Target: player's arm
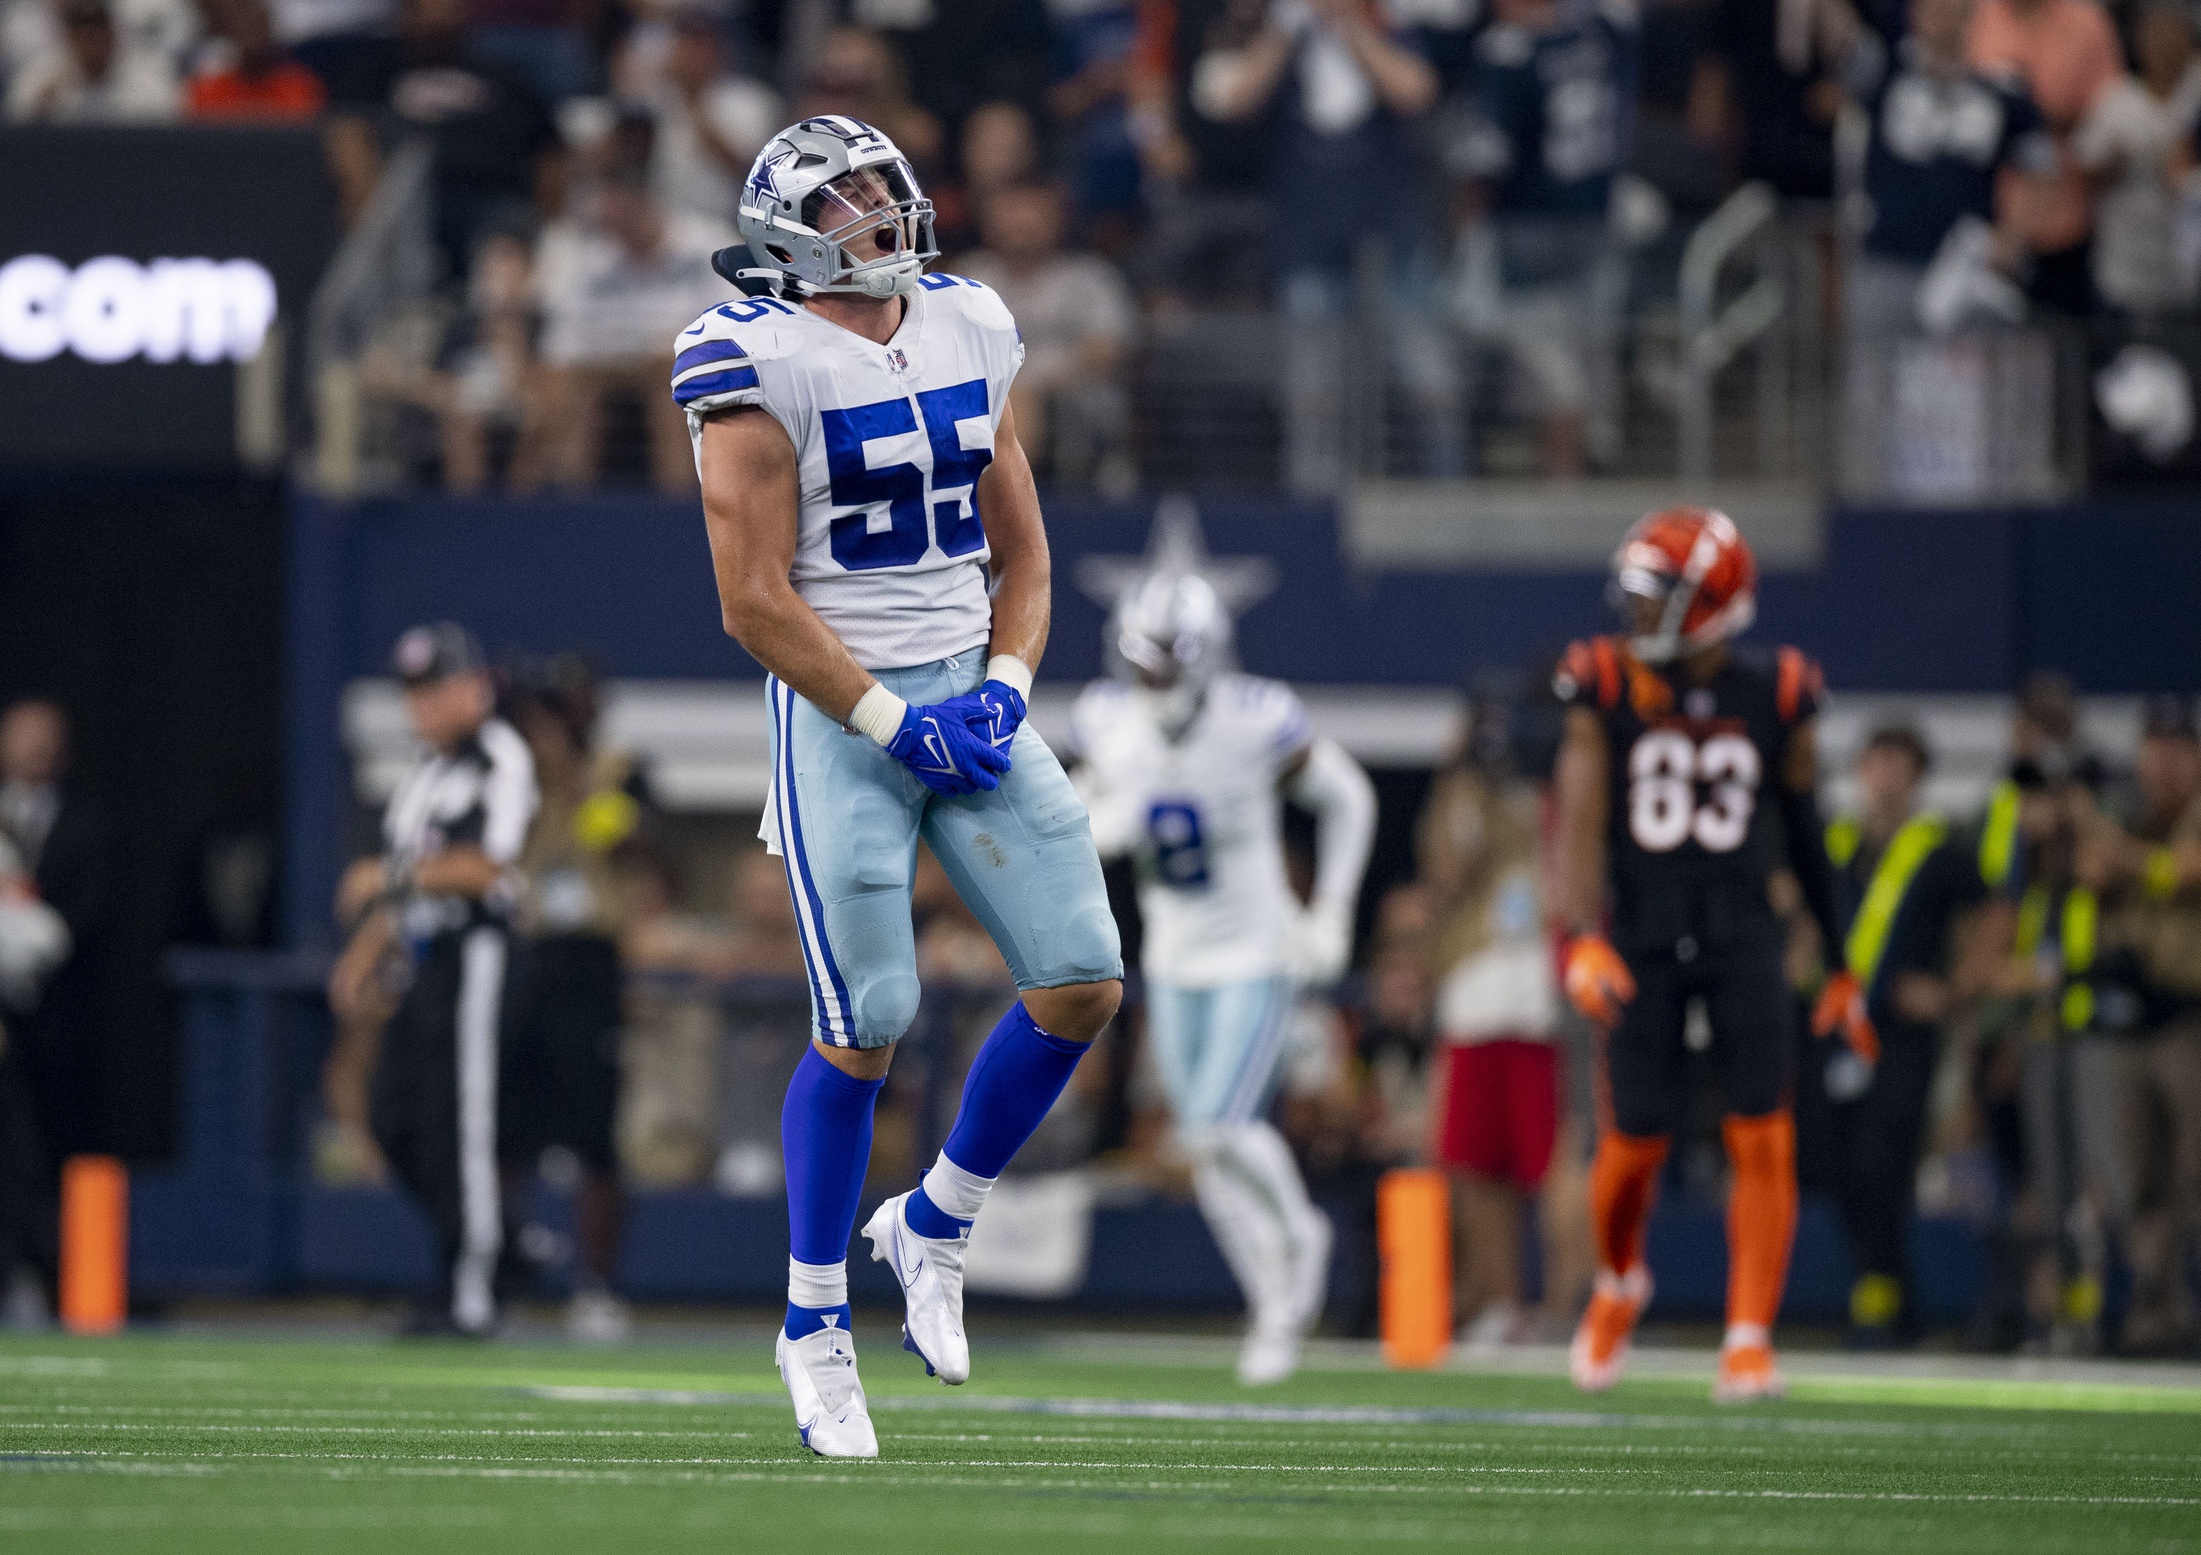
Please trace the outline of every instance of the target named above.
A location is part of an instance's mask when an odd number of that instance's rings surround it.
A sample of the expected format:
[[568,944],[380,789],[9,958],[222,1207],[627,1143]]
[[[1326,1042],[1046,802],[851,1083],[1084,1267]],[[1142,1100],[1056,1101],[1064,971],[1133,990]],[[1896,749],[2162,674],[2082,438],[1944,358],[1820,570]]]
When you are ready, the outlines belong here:
[[814,706],[845,723],[876,681],[795,591],[789,579],[798,539],[799,475],[796,448],[778,421],[758,407],[738,407],[715,412],[703,420],[699,461],[704,512],[725,631],[769,671]]
[[1797,882],[1805,906],[1819,931],[1825,963],[1832,969],[1815,1005],[1812,1020],[1813,1033],[1824,1038],[1839,1029],[1852,1048],[1870,1062],[1879,1056],[1878,1036],[1865,1007],[1865,990],[1844,963],[1844,935],[1835,896],[1833,866],[1824,846],[1825,833],[1817,801],[1816,717],[1804,717],[1791,728],[1776,792],[1785,834],[1788,865]]
[[1341,976],[1349,962],[1354,914],[1375,835],[1377,803],[1374,787],[1363,768],[1332,739],[1317,737],[1286,763],[1280,775],[1280,787],[1288,798],[1316,816],[1315,873],[1301,948],[1304,974],[1309,982],[1324,983]]
[[1566,936],[1565,983],[1569,999],[1585,1017],[1607,1027],[1618,1021],[1622,1005],[1634,997],[1636,984],[1624,961],[1602,936],[1610,810],[1610,745],[1601,717],[1586,706],[1569,707],[1555,774],[1558,806],[1557,877],[1554,907]]
[[936,792],[957,795],[996,788],[1009,764],[1007,754],[963,722],[964,708],[913,707],[878,683],[793,588],[790,578],[799,534],[799,462],[792,441],[775,417],[755,407],[733,407],[704,417],[698,467],[724,629],[771,673],[824,713],[871,737]]
[[1598,933],[1603,915],[1610,798],[1610,746],[1601,720],[1591,709],[1576,707],[1568,709],[1555,775],[1558,805],[1557,852],[1558,877],[1554,908],[1565,930],[1573,936]]
[[996,435],[994,457],[980,476],[976,496],[990,552],[993,581],[991,656],[995,661],[1006,655],[1019,661],[1025,670],[1025,684],[1018,689],[1028,696],[1029,678],[1044,653],[1051,626],[1051,559],[1033,473],[1016,431],[1013,408],[1005,408]]
[[1825,829],[1818,808],[1817,791],[1816,718],[1803,718],[1791,729],[1783,761],[1779,796],[1789,866],[1796,878],[1806,908],[1817,925],[1830,962],[1837,956],[1844,937],[1835,895],[1833,866],[1824,846]]

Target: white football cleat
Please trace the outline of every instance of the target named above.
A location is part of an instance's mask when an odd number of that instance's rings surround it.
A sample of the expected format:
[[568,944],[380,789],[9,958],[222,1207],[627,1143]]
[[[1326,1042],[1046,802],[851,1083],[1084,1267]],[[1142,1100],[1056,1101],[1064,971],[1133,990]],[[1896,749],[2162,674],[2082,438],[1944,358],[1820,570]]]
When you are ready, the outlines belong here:
[[970,1356],[963,1324],[963,1257],[968,1238],[936,1239],[921,1237],[909,1228],[904,1211],[911,1192],[884,1201],[862,1232],[873,1244],[873,1260],[888,1263],[906,1294],[903,1347],[923,1360],[928,1374],[949,1385],[960,1385],[970,1378]]
[[1241,1348],[1236,1369],[1238,1381],[1245,1386],[1262,1386],[1285,1381],[1298,1370],[1303,1333],[1296,1324],[1255,1321]]
[[877,1458],[879,1446],[857,1370],[852,1334],[832,1323],[798,1340],[790,1340],[782,1327],[775,1346],[775,1361],[793,1403],[802,1444],[819,1456],[838,1458]]

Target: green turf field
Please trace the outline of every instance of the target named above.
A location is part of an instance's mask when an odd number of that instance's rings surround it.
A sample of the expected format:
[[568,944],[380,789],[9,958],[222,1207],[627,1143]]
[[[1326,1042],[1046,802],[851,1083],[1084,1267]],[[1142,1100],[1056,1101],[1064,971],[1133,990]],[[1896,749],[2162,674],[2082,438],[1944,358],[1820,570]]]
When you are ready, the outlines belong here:
[[1119,1555],[1158,1549],[1394,1549],[1408,1545],[1566,1548],[1620,1555],[1671,1548],[1879,1551],[2201,1550],[2201,1388],[1973,1375],[1952,1382],[1914,1373],[1819,1375],[1799,1361],[1797,1395],[1783,1405],[1715,1412],[1703,1399],[1709,1361],[1671,1360],[1592,1403],[1548,1375],[1388,1374],[1345,1351],[1288,1384],[1251,1396],[1230,1382],[1223,1346],[1091,1341],[1045,1345],[979,1341],[973,1384],[945,1391],[885,1344],[872,1321],[865,1368],[884,1453],[876,1464],[825,1464],[799,1449],[763,1341],[583,1351],[547,1346],[135,1335],[111,1341],[0,1341],[0,1550],[115,1552],[399,1551],[826,1550],[862,1555],[1006,1550]]

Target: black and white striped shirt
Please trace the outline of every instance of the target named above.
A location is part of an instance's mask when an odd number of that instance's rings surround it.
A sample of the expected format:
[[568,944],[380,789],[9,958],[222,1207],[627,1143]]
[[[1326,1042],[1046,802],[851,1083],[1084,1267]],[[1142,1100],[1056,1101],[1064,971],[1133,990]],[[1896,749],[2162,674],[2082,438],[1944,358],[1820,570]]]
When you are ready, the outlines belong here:
[[[499,866],[515,866],[539,801],[531,755],[524,740],[504,721],[493,718],[450,751],[425,750],[394,792],[384,816],[384,838],[392,865],[407,874],[415,864],[455,846],[474,844]],[[484,901],[413,894],[404,902],[402,917],[406,937],[416,940],[503,920],[511,904],[509,890],[501,889]]]

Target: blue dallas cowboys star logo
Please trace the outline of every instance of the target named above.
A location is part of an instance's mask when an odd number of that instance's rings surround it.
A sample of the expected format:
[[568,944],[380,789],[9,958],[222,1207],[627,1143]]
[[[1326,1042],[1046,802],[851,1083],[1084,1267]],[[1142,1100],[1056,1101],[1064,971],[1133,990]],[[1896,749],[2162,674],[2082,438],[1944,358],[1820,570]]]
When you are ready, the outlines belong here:
[[795,153],[789,147],[776,158],[769,152],[759,157],[754,165],[746,188],[754,203],[768,205],[781,200],[781,193],[777,186],[774,165],[775,161],[790,159]]

